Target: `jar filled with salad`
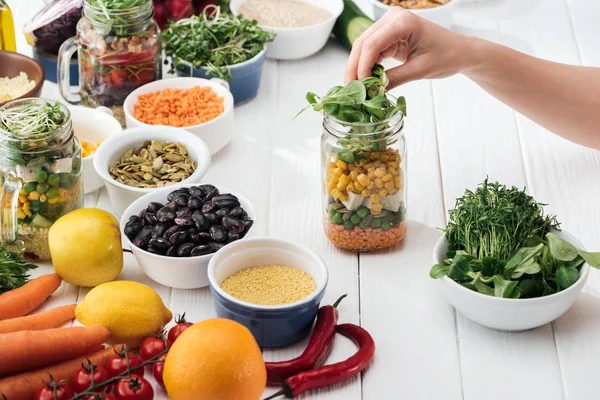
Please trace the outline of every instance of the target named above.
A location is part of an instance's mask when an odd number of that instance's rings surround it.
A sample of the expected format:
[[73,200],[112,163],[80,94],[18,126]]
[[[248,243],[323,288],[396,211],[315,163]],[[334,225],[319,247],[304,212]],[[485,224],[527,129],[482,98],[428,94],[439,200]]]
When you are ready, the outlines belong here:
[[355,251],[368,251],[391,247],[402,241],[406,233],[406,142],[403,131],[406,105],[404,97],[396,98],[386,92],[387,78],[382,66],[378,65],[373,69],[373,76],[360,81],[353,81],[344,87],[336,86],[331,88],[323,98],[309,92],[307,98],[312,108],[323,113],[323,133],[321,142],[324,223],[327,236],[338,247]]
[[[158,24],[153,20],[154,8],[152,0],[84,0],[83,15],[77,26],[77,36],[67,41],[63,44],[59,53],[59,88],[66,101],[73,104],[82,104],[89,107],[105,106],[111,109],[118,120],[125,125],[122,106],[126,97],[135,89],[149,82],[159,79],[162,75],[161,49]],[[80,90],[76,93],[72,92],[69,83],[69,63],[75,51],[78,52],[80,84]]]
[[36,98],[17,100],[5,104],[0,110],[0,202],[1,239],[3,248],[16,253],[24,253],[27,257],[35,259],[51,259],[48,243],[48,232],[53,223],[63,215],[83,205],[83,190],[81,176],[81,147],[74,135],[69,110],[59,102]]

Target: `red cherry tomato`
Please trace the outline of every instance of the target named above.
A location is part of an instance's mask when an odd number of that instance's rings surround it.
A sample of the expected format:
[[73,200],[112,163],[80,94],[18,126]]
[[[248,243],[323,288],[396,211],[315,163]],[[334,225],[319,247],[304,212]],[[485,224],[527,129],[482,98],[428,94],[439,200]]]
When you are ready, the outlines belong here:
[[[107,370],[105,368],[98,366],[85,366],[77,371],[74,376],[72,384],[73,389],[78,393],[86,391],[91,385],[91,375],[90,370],[93,369],[94,373],[94,384],[97,385],[110,379],[111,377]],[[106,387],[102,387],[96,391],[100,393],[104,391]]]
[[153,364],[152,370],[154,378],[160,385],[164,387],[163,377],[164,365],[164,361],[167,355],[168,354],[164,354],[159,357],[157,362]]
[[43,386],[37,393],[35,399],[38,400],[67,400],[76,395],[73,390],[69,385],[65,384],[58,384],[54,382],[50,382]]
[[190,326],[194,324],[191,323],[186,321],[185,317],[185,313],[184,313],[176,319],[176,325],[171,328],[168,333],[168,341],[172,343],[180,336],[182,332]]
[[123,378],[116,383],[115,394],[117,400],[152,400],[154,396],[154,392],[150,383],[143,378],[135,376],[130,378]]
[[89,396],[84,398],[84,400],[118,400],[113,395],[105,393],[99,393],[101,394],[89,395]]
[[[112,377],[118,376],[127,370],[127,360],[124,355],[116,355],[108,361],[106,365],[106,369],[111,376]],[[139,366],[143,364],[144,360],[140,356],[136,354],[128,353],[127,356],[129,360],[129,364],[130,370]],[[135,370],[131,372],[132,375],[136,375],[142,377],[144,376],[144,367]]]
[[151,359],[155,357],[166,350],[167,350],[168,346],[166,338],[163,336],[150,336],[143,341],[140,348],[140,354],[143,360],[147,360]]

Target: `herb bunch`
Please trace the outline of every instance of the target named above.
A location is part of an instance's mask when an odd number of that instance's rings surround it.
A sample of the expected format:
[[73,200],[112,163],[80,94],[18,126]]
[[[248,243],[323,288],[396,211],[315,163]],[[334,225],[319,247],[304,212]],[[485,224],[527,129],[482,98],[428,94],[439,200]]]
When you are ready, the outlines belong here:
[[266,43],[273,41],[275,32],[266,31],[259,27],[256,21],[250,21],[240,16],[236,17],[230,14],[221,13],[219,7],[207,6],[201,15],[174,21],[167,25],[162,35],[165,46],[165,53],[171,66],[171,71],[182,71],[187,67],[191,69],[196,68],[208,67],[207,75],[227,80],[231,80],[231,73],[227,67],[244,62],[254,57],[264,49]]
[[36,265],[28,262],[20,255],[8,251],[0,246],[0,294],[17,288],[22,286],[29,281],[29,271],[38,267]]
[[51,103],[38,104],[33,101],[30,103],[26,103],[19,106],[1,110],[0,113],[0,128],[17,137],[25,139],[41,134],[49,133],[61,127],[66,120],[66,116],[59,102]]

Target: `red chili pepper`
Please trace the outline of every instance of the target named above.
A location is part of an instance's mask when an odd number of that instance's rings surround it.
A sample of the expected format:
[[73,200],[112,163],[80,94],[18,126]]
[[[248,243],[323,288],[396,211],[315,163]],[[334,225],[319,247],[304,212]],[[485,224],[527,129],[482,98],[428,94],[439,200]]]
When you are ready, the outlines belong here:
[[349,338],[355,342],[359,348],[357,352],[347,360],[315,369],[310,371],[302,372],[285,380],[283,387],[280,391],[264,399],[269,400],[279,396],[283,395],[289,398],[293,398],[309,390],[321,388],[335,384],[358,374],[369,365],[373,358],[375,350],[375,344],[370,334],[365,330],[359,326],[352,324],[341,324],[336,327],[337,332]]
[[266,362],[267,374],[267,379],[269,383],[283,383],[286,379],[299,373],[317,368],[323,365],[332,350],[336,327],[339,315],[337,308],[338,304],[348,295],[344,294],[334,304],[321,307],[318,312],[315,327],[311,338],[304,352],[298,357],[291,360],[280,362]]

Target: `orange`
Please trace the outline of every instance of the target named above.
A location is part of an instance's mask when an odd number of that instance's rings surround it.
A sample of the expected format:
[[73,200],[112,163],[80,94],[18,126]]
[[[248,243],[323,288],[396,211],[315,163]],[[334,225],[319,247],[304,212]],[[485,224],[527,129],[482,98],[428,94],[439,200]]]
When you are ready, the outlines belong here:
[[168,353],[164,365],[163,379],[169,397],[173,400],[259,400],[266,386],[266,369],[261,351],[250,331],[239,323],[225,319],[210,319],[195,324],[186,329],[177,339]]

